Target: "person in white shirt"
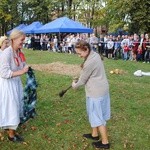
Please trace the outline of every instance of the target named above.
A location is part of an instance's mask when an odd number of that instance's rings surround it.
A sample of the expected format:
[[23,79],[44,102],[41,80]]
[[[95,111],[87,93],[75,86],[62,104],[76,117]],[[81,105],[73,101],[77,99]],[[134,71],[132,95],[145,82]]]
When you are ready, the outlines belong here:
[[114,43],[111,38],[110,38],[108,42],[107,43],[108,57],[108,58],[112,58],[113,48],[114,47]]
[[56,52],[58,51],[58,39],[56,35],[53,40],[54,47],[53,51]]
[[121,46],[123,49],[124,45],[130,46],[128,45],[130,45],[130,41],[127,35],[125,35],[125,37],[121,42]]

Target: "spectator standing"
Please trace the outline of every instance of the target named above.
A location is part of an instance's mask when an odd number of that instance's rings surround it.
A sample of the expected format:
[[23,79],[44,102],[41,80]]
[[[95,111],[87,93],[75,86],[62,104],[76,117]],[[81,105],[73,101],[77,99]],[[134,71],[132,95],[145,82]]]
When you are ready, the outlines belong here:
[[104,40],[103,35],[100,35],[100,36],[98,44],[98,50],[99,54],[102,54],[100,55],[104,54]]
[[75,45],[77,41],[76,42],[76,38],[74,34],[73,34],[71,38],[72,51],[74,54],[75,52]]
[[112,58],[113,51],[114,43],[112,40],[112,39],[111,37],[107,43],[108,57],[108,58]]
[[104,54],[107,58],[108,57],[107,48],[108,36],[106,34],[104,37]]
[[129,49],[128,53],[129,59],[131,62],[133,59],[133,36],[130,36],[129,39]]
[[136,35],[134,35],[133,48],[133,60],[136,61],[137,52],[139,44],[139,37]]
[[89,41],[89,42],[91,46],[92,50],[97,51],[98,43],[98,38],[94,35],[96,34],[91,34]]
[[121,44],[118,37],[117,37],[115,42],[114,43],[114,49],[113,56],[114,54],[114,59],[118,59],[120,54]]
[[138,61],[142,61],[142,51],[143,53],[142,47],[143,46],[139,45],[137,51],[137,55],[136,60]]
[[145,39],[144,34],[141,34],[140,39],[140,43],[142,50],[142,59],[144,62],[144,58],[146,47],[145,42],[144,44]]
[[54,46],[53,44],[54,48],[53,51],[56,52],[58,51],[58,40],[57,36],[54,36],[53,42]]
[[34,51],[35,49],[35,39],[34,35],[31,35],[31,47]]
[[150,63],[150,39],[147,34],[146,36],[145,34],[145,41],[146,47],[145,45],[146,49],[144,57],[144,62],[142,63]]
[[67,50],[70,55],[72,52],[72,48],[71,35],[68,35],[66,42],[67,46]]
[[31,36],[29,36],[27,42],[27,48],[30,49],[31,47]]
[[123,47],[123,52],[124,60],[126,61],[128,58],[128,54],[129,48],[126,42],[125,45]]

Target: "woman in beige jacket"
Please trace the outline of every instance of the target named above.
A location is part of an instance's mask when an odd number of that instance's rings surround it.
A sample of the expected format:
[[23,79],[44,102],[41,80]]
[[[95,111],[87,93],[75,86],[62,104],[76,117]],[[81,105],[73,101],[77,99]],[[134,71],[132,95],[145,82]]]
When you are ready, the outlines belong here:
[[97,148],[100,148],[109,149],[110,146],[108,140],[106,124],[106,121],[110,119],[110,104],[109,87],[107,79],[105,72],[103,63],[99,54],[91,50],[89,43],[86,42],[81,40],[82,41],[77,42],[75,46],[75,50],[76,52],[79,56],[80,57],[84,59],[84,61],[79,79],[77,82],[73,81],[71,86],[75,89],[83,85],[85,85],[86,99],[86,107],[89,121],[92,129],[92,133],[88,134],[84,134],[83,137],[94,140],[99,140],[99,132],[101,136],[102,141],[93,142],[92,145]]

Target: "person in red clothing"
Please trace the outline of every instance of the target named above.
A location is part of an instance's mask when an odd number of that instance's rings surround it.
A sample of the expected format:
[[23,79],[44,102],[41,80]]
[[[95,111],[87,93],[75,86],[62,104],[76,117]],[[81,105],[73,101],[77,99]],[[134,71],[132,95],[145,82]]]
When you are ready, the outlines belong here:
[[142,47],[143,46],[139,45],[137,50],[137,54],[136,59],[137,61],[141,61],[142,59]]
[[142,33],[140,36],[140,43],[142,50],[142,60],[144,60],[144,56],[146,51],[146,42],[145,35]]
[[124,60],[127,60],[128,58],[128,54],[129,48],[127,44],[126,43],[123,47],[123,50]]
[[139,38],[137,36],[136,38],[133,42],[133,52],[132,50],[133,54],[133,60],[136,61],[137,54],[137,50],[139,45]]

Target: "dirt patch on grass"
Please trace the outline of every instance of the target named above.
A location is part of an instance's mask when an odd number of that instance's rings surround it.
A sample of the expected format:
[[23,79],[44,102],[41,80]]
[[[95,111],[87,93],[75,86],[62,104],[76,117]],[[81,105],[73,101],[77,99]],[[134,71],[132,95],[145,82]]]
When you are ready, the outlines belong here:
[[80,65],[77,65],[65,64],[61,62],[53,62],[55,63],[45,64],[32,64],[30,65],[33,69],[44,72],[50,73],[54,73],[58,74],[67,75],[75,77],[75,76],[79,76],[80,70],[81,70]]

